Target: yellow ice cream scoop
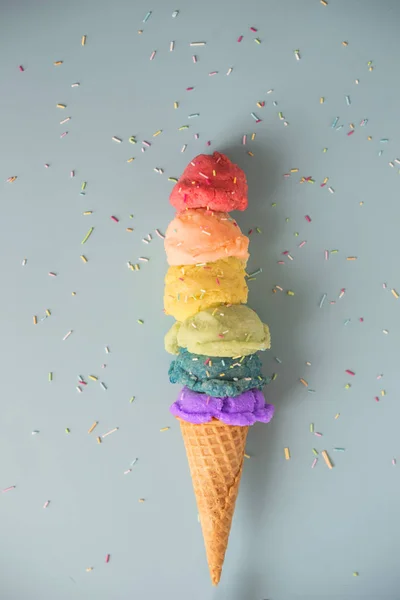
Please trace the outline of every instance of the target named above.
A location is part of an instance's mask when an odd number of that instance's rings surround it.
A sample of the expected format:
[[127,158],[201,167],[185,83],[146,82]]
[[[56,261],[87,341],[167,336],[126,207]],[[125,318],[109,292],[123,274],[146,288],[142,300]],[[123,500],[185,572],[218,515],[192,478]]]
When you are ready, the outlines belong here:
[[164,305],[166,314],[171,315],[178,321],[183,321],[187,318],[205,309],[223,304],[239,304],[246,303],[248,294],[248,287],[245,280],[245,262],[234,257],[230,257],[210,263],[200,263],[196,265],[172,266],[168,269],[165,280]]
[[178,354],[179,347],[186,348],[190,353],[210,356],[231,357],[249,355],[261,350],[270,349],[270,334],[268,326],[262,323],[255,311],[244,305],[232,305],[206,309],[187,319],[181,323],[177,321],[165,336],[165,349],[172,354]]

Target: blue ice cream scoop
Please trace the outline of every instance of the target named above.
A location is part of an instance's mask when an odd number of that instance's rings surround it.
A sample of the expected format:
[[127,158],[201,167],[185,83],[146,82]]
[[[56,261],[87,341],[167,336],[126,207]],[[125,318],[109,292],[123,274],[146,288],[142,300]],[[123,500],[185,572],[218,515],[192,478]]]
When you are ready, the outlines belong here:
[[261,389],[270,381],[270,377],[265,377],[261,374],[262,364],[257,354],[236,358],[209,357],[202,355],[193,354],[183,348],[179,348],[179,353],[176,359],[172,361],[169,371],[169,378],[172,383],[179,383],[194,391],[203,393],[217,398],[232,397],[238,396],[249,389]]

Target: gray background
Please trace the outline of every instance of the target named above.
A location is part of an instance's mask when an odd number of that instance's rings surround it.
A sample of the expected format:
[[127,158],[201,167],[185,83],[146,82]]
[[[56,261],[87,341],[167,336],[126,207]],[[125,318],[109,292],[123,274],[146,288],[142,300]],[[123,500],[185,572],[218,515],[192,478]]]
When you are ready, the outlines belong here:
[[[1,371],[0,488],[17,487],[0,496],[0,596],[2,600],[126,600],[132,598],[187,600],[396,599],[400,598],[398,501],[400,469],[391,463],[399,452],[398,405],[399,302],[389,290],[400,289],[398,254],[400,165],[387,164],[400,156],[398,106],[399,2],[328,0],[328,7],[316,1],[182,1],[177,5],[160,0],[134,2],[14,0],[1,5],[0,46],[1,217],[0,224],[2,289],[0,296]],[[172,186],[167,176],[178,177],[191,157],[208,150],[206,141],[239,163],[249,179],[249,210],[235,214],[244,233],[258,225],[263,233],[251,235],[249,270],[264,269],[250,285],[249,303],[270,326],[274,346],[263,357],[265,373],[278,375],[265,392],[277,413],[270,426],[254,425],[248,438],[248,454],[221,583],[217,590],[210,584],[196,508],[179,428],[168,410],[179,388],[168,383],[169,356],[163,350],[163,336],[173,321],[162,314],[163,278],[167,268],[162,243],[153,230],[165,230],[174,213],[167,200]],[[108,390],[91,380],[81,395],[75,390],[78,375],[97,374]],[[313,449],[329,451],[336,468],[330,471],[321,458],[312,471]],[[140,256],[151,258],[136,273],[126,267]],[[31,318],[49,308],[53,315],[34,327]],[[115,427],[120,429],[98,445],[95,437]],[[80,243],[90,226],[96,228],[85,246]],[[325,176],[336,192],[319,187]],[[301,176],[312,176],[316,184],[299,183]],[[140,240],[151,231],[154,239],[148,246]],[[141,140],[150,140],[152,147],[141,153]],[[190,41],[207,41],[204,47],[190,48]],[[93,435],[86,432],[94,420],[100,422]],[[242,147],[242,134],[257,137]],[[253,111],[264,120],[257,125],[249,114]],[[135,457],[139,459],[128,475],[123,474]],[[310,421],[324,437],[310,434]],[[292,168],[300,169],[287,180],[282,176]],[[291,461],[283,459],[286,445],[291,449]],[[324,250],[339,250],[325,261]],[[343,129],[330,128],[336,116]],[[355,123],[355,134],[348,137],[349,123]],[[87,181],[86,195],[80,195],[81,182]],[[138,145],[127,142],[130,135],[137,135]],[[289,126],[277,117],[282,110]],[[290,250],[293,262],[280,253]],[[276,284],[285,291],[271,293]]]

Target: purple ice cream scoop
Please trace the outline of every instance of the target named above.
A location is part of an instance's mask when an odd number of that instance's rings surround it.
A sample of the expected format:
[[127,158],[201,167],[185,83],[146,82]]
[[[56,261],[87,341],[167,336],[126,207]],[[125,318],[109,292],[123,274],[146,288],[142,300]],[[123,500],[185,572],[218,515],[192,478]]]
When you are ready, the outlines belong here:
[[267,423],[272,419],[274,412],[274,406],[266,403],[263,394],[260,390],[254,388],[244,392],[238,396],[232,397],[218,398],[202,393],[194,392],[185,386],[181,391],[176,402],[171,405],[170,410],[173,415],[193,424],[198,424],[210,422],[213,417],[228,425],[241,426],[247,426],[252,425],[257,421]]

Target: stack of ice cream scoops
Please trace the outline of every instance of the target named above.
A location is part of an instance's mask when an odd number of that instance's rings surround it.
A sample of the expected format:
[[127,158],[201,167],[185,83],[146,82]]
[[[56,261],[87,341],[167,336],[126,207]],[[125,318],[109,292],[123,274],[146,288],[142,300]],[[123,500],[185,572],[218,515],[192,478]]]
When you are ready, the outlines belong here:
[[177,320],[165,337],[165,349],[176,356],[169,369],[170,382],[184,385],[170,410],[179,421],[185,445],[201,523],[212,584],[217,585],[220,579],[243,467],[248,427],[258,421],[267,423],[272,419],[274,407],[266,402],[261,391],[267,381],[261,372],[262,364],[256,352],[270,349],[270,333],[267,325],[263,324],[257,314],[246,305],[248,293],[246,278],[249,239],[241,231],[237,223],[228,213],[234,210],[245,210],[247,206],[247,182],[244,172],[224,155],[214,151],[213,155],[199,155],[191,161],[172,190],[170,201],[178,212],[166,230],[165,247],[169,267],[165,280],[164,309]]

